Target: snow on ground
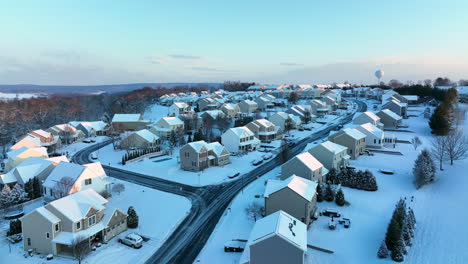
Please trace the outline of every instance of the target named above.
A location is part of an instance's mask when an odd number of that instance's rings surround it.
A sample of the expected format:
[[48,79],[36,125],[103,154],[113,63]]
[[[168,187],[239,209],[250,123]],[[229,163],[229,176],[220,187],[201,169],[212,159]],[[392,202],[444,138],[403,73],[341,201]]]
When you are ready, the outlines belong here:
[[[376,255],[381,242],[384,238],[393,209],[399,198],[407,197],[409,206],[413,207],[418,222],[412,247],[410,247],[404,263],[468,263],[468,251],[464,250],[468,242],[468,230],[462,220],[459,224],[455,219],[467,219],[468,214],[464,206],[468,203],[468,193],[466,189],[468,180],[463,171],[468,169],[468,159],[457,161],[453,167],[446,163],[444,172],[437,171],[437,178],[434,183],[416,190],[413,184],[412,167],[417,156],[423,148],[430,148],[430,131],[426,121],[419,112],[411,112],[419,115],[405,121],[415,133],[403,132],[389,132],[396,135],[398,139],[409,140],[414,136],[418,135],[424,144],[415,151],[411,144],[397,144],[395,150],[402,152],[404,156],[375,153],[375,156],[362,156],[357,160],[351,161],[351,165],[359,169],[368,169],[373,172],[377,179],[379,190],[375,192],[360,191],[344,187],[345,198],[352,204],[347,207],[339,207],[334,203],[323,202],[318,204],[319,209],[332,208],[338,209],[344,217],[350,218],[352,222],[350,229],[346,229],[339,225],[336,230],[330,231],[327,224],[330,218],[323,216],[313,223],[308,232],[308,243],[320,247],[333,250],[333,255],[310,249],[308,250],[307,263],[395,263],[389,259],[379,260]],[[254,194],[262,194],[264,189],[264,179],[274,176],[277,172],[272,171],[247,187],[244,192],[245,197],[240,194],[232,201],[231,210],[227,210],[199,256],[200,263],[238,263],[241,253],[224,253],[223,246],[226,241],[237,238],[247,239],[253,224],[245,215],[244,208],[251,202],[257,199],[263,205],[263,199],[254,198]],[[382,167],[396,170],[395,175],[386,175],[379,172]],[[411,107],[410,110],[424,111],[424,107]],[[464,131],[468,131],[468,122],[464,122]],[[466,112],[468,105],[463,105]],[[414,201],[410,202],[413,195]]]
[[4,93],[0,92],[0,101],[3,100],[8,100],[17,98],[19,99],[23,99],[35,97],[44,96],[40,94],[28,93]]
[[[235,197],[215,228],[205,246],[196,259],[194,263],[239,263],[242,253],[230,252],[224,252],[224,244],[233,239],[248,239],[255,222],[246,215],[245,210],[251,202],[255,202],[261,204],[263,207],[264,201],[263,195],[265,190],[265,182],[269,179],[276,178],[280,173],[280,168],[277,167],[249,185]],[[259,194],[259,198],[254,197]]]
[[[215,166],[204,170],[203,172],[191,172],[180,169],[179,158],[179,148],[175,148],[172,155],[155,158],[146,158],[140,161],[132,163],[128,163],[124,166],[120,164],[123,156],[127,151],[121,150],[114,150],[112,145],[110,144],[95,152],[100,162],[106,165],[112,166],[153,176],[195,186],[202,186],[221,183],[232,180],[228,177],[239,172],[242,174],[250,171],[256,167],[250,163],[268,154],[264,152],[256,151],[250,152],[246,155],[240,156],[230,156],[231,163],[222,167]],[[293,130],[285,134],[285,138],[290,138],[295,140],[299,140],[319,130],[324,128],[330,124],[339,121],[339,116],[330,115],[320,119],[323,122],[328,122],[325,124],[312,123],[303,126],[311,127],[311,131],[303,130],[305,131]],[[269,144],[261,144],[261,146],[266,145],[272,146],[271,150],[278,149],[282,141],[276,140]],[[271,155],[275,155],[273,150]]]
[[[99,248],[85,257],[83,263],[142,263],[163,244],[166,239],[179,224],[189,212],[191,205],[189,200],[183,197],[156,190],[138,185],[110,178],[113,183],[123,183],[125,186],[125,191],[120,194],[114,193],[109,199],[106,212],[112,212],[113,209],[119,208],[126,213],[129,206],[133,206],[139,216],[139,227],[136,229],[130,229]],[[9,248],[5,239],[0,239],[0,263],[38,263],[46,262],[38,256],[26,258],[23,257],[24,252],[22,246],[22,242],[12,245],[12,252],[9,254]],[[143,243],[142,249],[134,249],[118,243],[118,238],[132,232],[136,232],[150,237],[149,241]],[[63,264],[70,263],[76,263],[76,260],[60,257],[55,257],[54,261],[47,261],[47,263],[59,263]],[[9,226],[6,220],[1,224],[1,235],[3,236]]]
[[155,105],[151,105],[143,114],[143,119],[148,120],[149,120],[153,123],[155,123],[161,119],[162,117],[166,117],[168,114],[169,107],[160,105],[158,104],[153,104]]
[[108,139],[110,139],[106,136],[98,136],[94,137],[90,137],[89,139],[93,139],[97,141],[93,143],[76,142],[67,145],[63,145],[54,152],[68,154],[69,159],[70,158],[76,153],[81,150],[94,144],[99,143]]

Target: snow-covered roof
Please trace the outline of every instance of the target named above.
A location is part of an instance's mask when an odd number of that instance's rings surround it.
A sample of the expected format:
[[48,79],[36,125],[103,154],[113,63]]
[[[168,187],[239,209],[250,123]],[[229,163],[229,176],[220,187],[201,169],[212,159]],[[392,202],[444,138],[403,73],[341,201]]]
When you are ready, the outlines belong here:
[[219,116],[224,116],[224,113],[220,110],[210,110],[203,112],[207,114],[210,116],[212,117],[210,118],[217,119],[218,117]]
[[409,101],[416,101],[420,98],[416,95],[403,95],[403,97]]
[[52,134],[41,129],[37,130],[35,130],[31,132],[32,135],[30,136],[34,136],[35,133],[36,134],[42,137],[47,138],[51,137],[52,135]]
[[14,150],[16,150],[22,147],[32,148],[36,148],[41,146],[41,142],[39,138],[29,135],[28,135],[22,139],[15,144],[9,149]]
[[16,178],[14,174],[14,170],[10,170],[8,173],[4,174],[0,174],[0,183],[3,184],[8,184],[17,182]]
[[259,119],[252,121],[264,127],[269,127],[273,126],[273,127],[275,126],[272,122],[265,119]]
[[58,234],[52,241],[53,243],[60,244],[68,245],[70,246],[79,241],[80,242],[105,229],[107,226],[101,221],[86,229],[81,229],[80,231],[76,232],[65,232],[63,231]]
[[323,167],[322,163],[319,162],[313,155],[308,152],[304,152],[295,156],[293,159],[297,159],[300,161],[309,168],[314,171]]
[[139,114],[115,114],[113,117],[112,122],[135,122],[140,121],[141,115]]
[[372,112],[368,111],[364,112],[360,115],[364,115],[368,117],[374,121],[375,122],[376,122],[380,121],[380,117],[379,117]]
[[160,138],[149,130],[148,129],[144,129],[136,132],[134,133],[136,134],[145,140],[149,142],[154,142]]
[[225,149],[226,151],[226,149],[223,145],[218,142],[213,142],[206,145],[207,149],[212,151],[218,156],[220,156]]
[[[61,179],[65,177],[70,178],[75,182],[84,171],[86,167],[78,164],[65,162],[60,162],[53,170],[47,178],[43,184],[46,187],[50,188],[54,188],[61,180]],[[70,188],[72,187],[71,185]]]
[[201,141],[197,141],[188,143],[188,145],[190,145],[196,152],[200,152],[203,147],[205,147],[206,149],[207,143],[203,140],[199,140]]
[[20,177],[22,182],[25,183],[32,179],[52,164],[52,162],[47,160],[42,159],[33,157],[30,157],[24,161],[18,166],[14,169],[17,176],[18,177]]
[[393,99],[391,100],[390,100],[384,103],[382,107],[384,107],[390,104],[394,104],[398,106],[399,107],[403,107],[404,105],[405,104]]
[[93,162],[95,163],[84,164],[83,166],[87,167],[90,170],[98,177],[105,176],[107,176],[105,172],[103,167],[102,166],[101,162]]
[[257,103],[253,101],[249,100],[243,100],[245,101],[241,101],[249,105],[257,105]]
[[251,130],[244,126],[240,127],[238,127],[230,128],[229,131],[231,131],[239,137],[247,137],[254,136],[254,134]]
[[327,141],[320,144],[320,145],[329,151],[335,154],[342,152],[347,150],[347,147],[334,143],[330,141]]
[[384,109],[380,111],[380,112],[385,114],[392,118],[392,119],[397,120],[401,120],[402,118],[402,117],[392,111],[388,109]]
[[175,125],[182,125],[184,124],[183,121],[182,121],[177,117],[163,117],[162,119],[167,123],[172,126]]
[[264,195],[264,197],[268,197],[272,194],[284,188],[288,188],[292,190],[304,198],[308,201],[311,201],[316,193],[317,183],[301,177],[293,175],[283,180],[268,180],[267,183]]
[[362,139],[366,137],[366,135],[361,132],[360,131],[353,128],[346,128],[342,130],[342,131],[356,140],[358,140]]
[[182,108],[183,109],[188,107],[189,105],[183,102],[174,102],[174,105],[179,108]]
[[370,123],[365,123],[367,124],[363,124],[357,127],[357,129],[364,133],[366,133],[374,135],[376,138],[383,139],[384,135],[384,133],[382,130]]
[[229,110],[235,110],[237,105],[235,104],[225,104],[221,107],[223,107]]
[[35,211],[41,215],[45,218],[50,222],[55,224],[56,223],[60,222],[61,220],[51,212],[44,207],[40,207],[35,210]]
[[57,164],[61,162],[69,162],[68,158],[64,155],[60,155],[62,156],[52,157],[48,158],[47,160],[51,161]]
[[21,148],[8,152],[7,153],[8,157],[12,159],[17,158],[15,157],[25,158],[35,156],[37,155],[42,156],[48,157],[47,149],[43,147],[37,147],[33,148],[21,147]]
[[73,222],[84,219],[91,208],[94,208],[99,211],[104,209],[104,206],[108,201],[91,188],[89,188],[82,191],[74,193],[52,202],[48,205],[54,208],[60,212],[66,217]]
[[245,249],[240,259],[240,263],[247,263],[250,258],[250,246],[254,244],[262,242],[264,240],[274,236],[278,236],[304,252],[307,252],[307,229],[306,225],[292,216],[281,210],[280,210],[261,219],[256,222],[254,227],[251,232],[250,236]]

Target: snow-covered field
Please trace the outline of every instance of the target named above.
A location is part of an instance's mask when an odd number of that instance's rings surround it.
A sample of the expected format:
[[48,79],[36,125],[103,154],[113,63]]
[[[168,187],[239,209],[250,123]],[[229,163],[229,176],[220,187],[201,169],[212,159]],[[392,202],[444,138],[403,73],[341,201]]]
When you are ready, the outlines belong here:
[[95,144],[99,143],[108,139],[110,139],[106,136],[97,136],[91,138],[97,141],[93,143],[76,142],[67,145],[63,145],[55,151],[58,153],[62,153],[67,154],[70,158],[79,151],[85,148]]
[[[424,143],[415,151],[411,144],[397,144],[396,149],[405,155],[401,156],[375,153],[375,156],[362,156],[350,164],[358,169],[369,169],[377,178],[379,190],[375,192],[367,192],[343,187],[346,199],[352,204],[347,207],[339,207],[334,203],[323,202],[318,204],[319,208],[336,208],[346,217],[351,218],[352,224],[348,230],[339,225],[335,231],[328,230],[328,217],[321,217],[313,223],[308,232],[308,243],[317,246],[332,250],[335,254],[329,254],[309,249],[306,263],[395,263],[389,259],[382,260],[377,258],[377,251],[384,236],[395,204],[400,197],[407,197],[409,206],[413,207],[418,222],[412,246],[405,257],[405,263],[468,263],[468,253],[465,249],[468,244],[468,230],[463,221],[468,215],[465,206],[468,202],[468,194],[465,190],[468,182],[465,172],[468,168],[468,159],[457,161],[453,167],[446,163],[444,172],[437,171],[437,178],[434,183],[416,190],[413,184],[412,167],[417,156],[422,148],[430,148],[430,131],[426,120],[421,115],[405,121],[415,133],[401,132],[393,132],[399,139],[408,140],[417,135]],[[239,194],[233,201],[231,210],[227,210],[198,258],[201,263],[238,263],[241,253],[224,253],[223,246],[226,241],[236,238],[247,238],[254,223],[246,217],[244,210],[251,201],[258,200],[262,203],[262,198],[254,198],[254,194],[262,194],[264,189],[264,179],[276,175],[274,171],[248,186],[243,195]],[[393,175],[386,175],[377,171],[382,168],[391,168],[397,172]],[[464,122],[464,131],[468,131],[468,123]],[[409,109],[423,111],[423,107]],[[236,229],[231,227],[235,223]],[[465,111],[468,106],[464,104]],[[414,201],[410,201],[413,195]]]
[[155,105],[151,105],[143,114],[143,119],[148,120],[149,120],[153,123],[157,122],[158,121],[163,117],[165,117],[168,115],[168,111],[169,107],[160,105],[158,104],[153,104]]
[[[117,238],[112,239],[108,244],[102,246],[95,251],[86,256],[83,263],[143,263],[156,249],[160,247],[167,238],[189,212],[191,205],[189,200],[183,197],[163,192],[134,184],[110,178],[112,182],[125,184],[125,191],[120,194],[114,193],[109,200],[106,211],[111,213],[114,208],[119,208],[126,213],[129,206],[133,206],[139,216],[139,227],[136,229],[130,229],[118,236],[123,236],[128,233],[135,232],[151,237],[149,241],[144,243],[142,249],[133,249],[117,242]],[[8,244],[5,239],[0,239],[0,263],[41,263],[46,261],[38,256],[24,258],[23,253],[22,242],[12,245],[10,254]],[[55,259],[46,263],[77,263],[77,261],[72,259],[60,257],[56,257]],[[1,235],[3,237],[8,227],[7,221],[4,221],[1,226]]]

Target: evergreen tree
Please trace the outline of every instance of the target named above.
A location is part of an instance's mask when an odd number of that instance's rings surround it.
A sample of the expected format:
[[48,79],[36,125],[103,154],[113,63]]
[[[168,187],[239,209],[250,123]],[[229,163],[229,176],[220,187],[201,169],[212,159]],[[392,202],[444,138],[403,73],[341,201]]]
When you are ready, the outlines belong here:
[[0,208],[4,208],[8,207],[11,203],[10,196],[11,191],[10,187],[6,184],[5,183],[1,193],[0,194]]
[[402,230],[402,237],[404,241],[406,246],[411,246],[412,244],[411,240],[412,236],[411,234],[412,228],[410,222],[410,220],[408,216],[406,216],[404,220],[404,224]]
[[388,248],[390,250],[393,252],[396,248],[398,242],[401,236],[401,230],[400,226],[397,221],[397,220],[392,218],[388,227],[387,230],[385,241]]
[[345,197],[343,192],[341,188],[340,188],[336,194],[335,201],[338,206],[342,206],[345,205]]
[[42,184],[38,177],[34,177],[33,180],[33,185],[34,199],[37,198],[42,197],[42,195],[43,189]]
[[131,206],[128,208],[127,215],[127,224],[128,228],[137,228],[138,226],[139,218],[133,206]]
[[403,237],[401,237],[398,242],[397,245],[398,249],[402,252],[403,255],[406,255],[407,253],[406,245],[404,241]]
[[8,229],[7,233],[7,236],[11,236],[22,232],[22,230],[21,221],[17,219],[18,220],[14,220],[10,221],[9,231]]
[[416,160],[415,163],[413,170],[413,174],[415,178],[414,182],[416,186],[416,188],[419,188],[425,184],[431,182],[435,177],[435,171],[436,171],[434,162],[431,157],[428,151],[427,150],[423,150]]
[[29,179],[25,184],[24,187],[26,194],[27,192],[28,198],[29,199],[31,200],[35,198],[34,196],[35,196],[34,192],[33,179]]
[[193,142],[192,137],[192,136],[190,133],[188,136],[187,143]]
[[405,246],[400,244],[403,242],[397,242],[397,246],[396,244],[394,251],[393,249],[391,255],[392,260],[397,261],[395,262],[400,262],[404,261],[403,248]]
[[325,200],[330,202],[334,200],[334,197],[335,195],[330,183],[328,183],[325,191]]
[[429,125],[431,129],[431,133],[438,135],[447,135],[449,131],[451,126],[449,117],[450,111],[449,112],[450,105],[444,102],[436,107],[436,108],[431,116],[429,120]]
[[317,202],[322,202],[324,199],[322,185],[323,184],[319,183],[318,182],[316,190],[317,194]]
[[378,251],[377,256],[380,258],[387,258],[388,256],[388,249],[386,245],[385,240],[381,242],[381,244]]
[[123,155],[122,160],[122,165],[126,165],[125,157]]
[[[332,184],[336,184],[337,178],[337,172],[335,168],[331,168],[333,169],[330,169],[328,175],[327,173],[326,178],[327,182],[331,182]],[[344,172],[342,171],[344,170],[340,171],[340,173]]]

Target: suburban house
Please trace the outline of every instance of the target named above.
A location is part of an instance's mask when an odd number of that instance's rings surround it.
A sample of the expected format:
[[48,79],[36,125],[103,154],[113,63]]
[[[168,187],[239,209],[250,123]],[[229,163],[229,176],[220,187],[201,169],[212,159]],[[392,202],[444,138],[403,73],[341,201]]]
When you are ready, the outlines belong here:
[[240,108],[239,108],[238,104],[223,104],[220,110],[223,111],[224,114],[231,118],[234,118],[238,116],[240,112]]
[[202,140],[201,141],[191,142],[182,147],[179,152],[180,161],[181,165],[181,169],[189,171],[201,171],[207,168],[215,166],[223,166],[230,163],[230,152],[222,145],[218,142],[208,143]]
[[253,113],[258,109],[258,105],[256,102],[249,100],[244,100],[238,103],[239,107],[241,113]]
[[225,116],[224,112],[223,112],[220,110],[207,110],[207,111],[200,113],[201,119],[202,117],[203,122],[208,122],[209,124],[213,124],[220,118],[224,118]]
[[119,209],[112,210],[106,210],[107,200],[91,189],[87,189],[54,201],[44,206],[40,207],[20,218],[22,227],[23,241],[23,246],[26,251],[32,249],[35,253],[59,255],[73,255],[75,246],[82,243],[85,248],[91,248],[93,242],[99,242],[106,243],[114,237],[127,229],[127,215]]
[[329,171],[312,155],[308,152],[303,153],[299,154],[289,160],[281,166],[281,174],[280,178],[284,180],[292,175],[296,175],[312,181],[321,182],[325,182],[325,176]]
[[121,133],[127,131],[135,131],[140,130],[146,128],[146,126],[150,124],[150,120],[143,120],[143,118],[141,114],[115,114],[113,117],[112,122],[112,126],[115,131],[119,133]]
[[391,100],[391,96],[392,98],[395,94],[399,94],[393,90],[389,90],[385,91],[381,96],[381,100],[383,104],[384,103],[389,100]]
[[311,154],[319,161],[329,170],[333,168],[338,170],[340,168],[348,165],[350,157],[347,153],[347,147],[334,143],[330,141],[326,141],[311,148],[307,151]]
[[10,147],[10,150],[15,150],[19,149],[23,147],[30,148],[37,148],[41,147],[41,144],[40,139],[29,135],[27,135]]
[[276,127],[273,123],[265,119],[257,119],[247,124],[246,127],[253,132],[258,139],[262,142],[266,142],[281,139],[283,131],[280,127]]
[[394,129],[398,128],[401,125],[402,119],[403,118],[392,111],[388,109],[384,109],[380,111],[375,114],[380,117],[380,120],[383,125],[384,128],[387,129]]
[[44,197],[48,200],[54,200],[85,189],[92,189],[99,193],[104,193],[107,189],[108,183],[106,174],[100,162],[92,163],[83,165],[79,165],[74,163],[60,162],[52,171],[46,179],[43,184]]
[[174,102],[169,108],[168,112],[168,116],[176,117],[184,114],[188,114],[192,113],[192,110],[190,105],[184,102]]
[[366,146],[366,135],[358,130],[353,128],[347,128],[333,134],[328,137],[328,140],[334,143],[338,144],[347,148],[347,154],[354,160],[358,158],[364,151]]
[[276,100],[275,96],[267,95],[264,94],[258,97],[257,96],[256,102],[258,106],[258,109],[265,110],[268,108],[273,108]]
[[84,121],[71,121],[73,122],[68,123],[77,129],[77,130],[81,130],[85,135],[85,137],[91,137],[98,136],[107,135],[108,132],[110,128],[110,125],[105,122],[101,121],[90,121],[92,122]]
[[403,95],[402,98],[403,96],[406,100],[406,104],[407,103],[410,105],[414,105],[418,104],[419,98],[419,96],[415,95]]
[[304,264],[307,252],[307,226],[302,222],[285,212],[280,210],[263,218],[256,221],[248,240],[244,251],[240,259],[240,264]]
[[128,132],[131,133],[121,140],[121,145],[119,146],[123,149],[144,149],[150,147],[156,147],[160,145],[161,145],[161,141],[159,137],[147,129],[143,129],[136,132]]
[[305,121],[305,119],[309,119],[309,122],[315,122],[316,118],[316,116],[312,114],[312,110],[311,105],[294,105],[286,111],[287,113],[295,115],[300,117],[302,121]]
[[316,99],[310,101],[311,108],[312,114],[318,117],[322,117],[329,113],[329,109],[326,103],[320,100]]
[[293,175],[283,180],[268,180],[266,186],[264,195],[265,215],[267,216],[281,210],[300,220],[302,222],[308,226],[311,224],[313,215],[316,210],[316,194],[317,182],[311,181],[302,177]]
[[278,112],[273,115],[269,117],[269,121],[270,121],[276,126],[280,128],[284,131],[285,130],[285,126],[289,121],[290,127],[290,129],[297,129],[301,127],[302,122],[299,116],[294,115],[283,112]]
[[198,102],[197,101],[199,111],[212,110],[216,109],[219,107],[220,103],[212,98],[207,97],[205,98],[199,99]]
[[47,148],[43,147],[30,148],[22,146],[24,147],[22,147],[18,149],[12,150],[6,153],[7,159],[7,163],[6,161],[5,167],[7,171],[17,166],[22,163],[22,162],[28,158],[32,157],[36,157],[44,159],[48,158]]
[[337,109],[338,105],[338,103],[334,97],[327,95],[322,97],[322,101],[325,102],[330,112],[331,111],[335,111]]
[[260,140],[256,138],[254,133],[249,129],[244,126],[242,127],[237,127],[228,129],[221,137],[222,139],[222,144],[226,147],[229,152],[234,153],[243,153],[251,151],[256,150],[260,144]]
[[384,144],[384,133],[382,130],[370,123],[367,123],[356,127],[356,129],[366,135],[366,145],[367,147],[378,148],[382,148]]
[[396,100],[389,100],[382,105],[381,109],[386,109],[390,110],[400,116],[404,118],[406,118],[407,114],[407,105],[408,104],[399,102]]
[[37,177],[41,182],[45,180],[49,175],[55,167],[54,162],[49,160],[36,157],[29,157],[20,164],[8,172],[7,174],[11,174],[14,179],[8,183],[13,183],[13,182],[17,183],[23,187],[27,182],[35,177]]
[[162,138],[164,138],[168,139],[170,136],[172,132],[178,133],[183,132],[184,128],[184,122],[182,121],[177,117],[163,117],[152,127],[150,129],[151,132]]
[[47,148],[50,153],[59,147],[61,142],[59,136],[53,134],[40,129],[39,130],[35,130],[27,134],[30,136],[35,138],[39,138],[40,146],[45,147]]
[[377,127],[382,126],[380,123],[380,117],[373,113],[369,111],[365,111],[367,112],[364,112],[355,117],[353,121],[353,124],[360,125],[368,123],[370,123]]
[[61,124],[50,127],[47,131],[55,136],[59,136],[62,142],[62,143],[69,144],[75,142],[81,141],[85,138],[85,134],[80,130],[78,130],[72,126],[68,124]]

